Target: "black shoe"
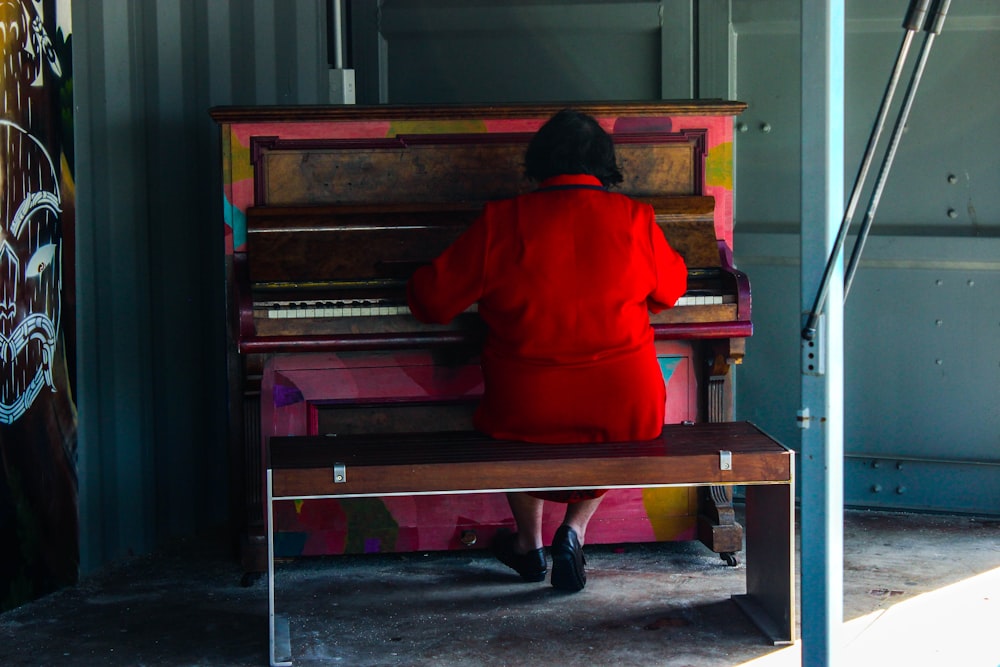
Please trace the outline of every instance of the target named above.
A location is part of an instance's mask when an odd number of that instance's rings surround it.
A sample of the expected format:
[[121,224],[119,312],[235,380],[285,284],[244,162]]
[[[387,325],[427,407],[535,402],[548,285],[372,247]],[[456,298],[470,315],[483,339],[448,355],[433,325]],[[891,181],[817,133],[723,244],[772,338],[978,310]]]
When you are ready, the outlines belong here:
[[550,550],[553,562],[551,582],[552,586],[558,589],[573,592],[581,591],[586,586],[585,559],[580,542],[575,531],[567,525],[562,525],[555,533]]
[[496,558],[509,567],[515,570],[525,582],[543,582],[547,574],[547,565],[543,549],[540,548],[523,554],[516,553],[514,547],[518,534],[503,530],[497,533],[492,543],[492,551]]

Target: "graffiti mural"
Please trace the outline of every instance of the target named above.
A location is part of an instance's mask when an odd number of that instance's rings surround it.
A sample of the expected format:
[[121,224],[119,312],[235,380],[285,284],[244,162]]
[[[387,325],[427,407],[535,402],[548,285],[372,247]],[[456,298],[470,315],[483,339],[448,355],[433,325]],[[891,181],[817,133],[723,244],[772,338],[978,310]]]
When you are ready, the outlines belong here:
[[73,188],[71,118],[72,105],[69,0],[0,0],[0,209],[0,612],[76,581],[79,563],[76,458],[76,416],[72,393],[72,326],[64,330],[64,321],[73,319],[72,296]]
[[50,157],[42,144],[15,124],[0,118],[0,140],[6,147],[5,171],[11,174],[21,174],[21,178],[7,179],[0,197],[0,209],[13,213],[3,217],[3,237],[0,244],[0,360],[6,372],[0,379],[0,424],[12,424],[22,417],[45,387],[55,391],[52,373],[61,306],[59,215],[61,211],[57,177]]

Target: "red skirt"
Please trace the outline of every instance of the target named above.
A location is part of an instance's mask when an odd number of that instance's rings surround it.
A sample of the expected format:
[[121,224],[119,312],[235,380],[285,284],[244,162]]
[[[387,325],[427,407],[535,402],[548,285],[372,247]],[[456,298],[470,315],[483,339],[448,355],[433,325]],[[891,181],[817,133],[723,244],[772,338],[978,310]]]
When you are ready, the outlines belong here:
[[[475,416],[475,424],[478,429],[496,438],[553,444],[644,440],[657,437],[662,429],[666,397],[663,377],[652,343],[635,350],[609,358],[574,364],[536,364],[494,356],[485,351],[482,359],[485,384],[484,396]],[[573,503],[600,497],[607,490],[576,490],[528,492],[534,497],[564,503]]]

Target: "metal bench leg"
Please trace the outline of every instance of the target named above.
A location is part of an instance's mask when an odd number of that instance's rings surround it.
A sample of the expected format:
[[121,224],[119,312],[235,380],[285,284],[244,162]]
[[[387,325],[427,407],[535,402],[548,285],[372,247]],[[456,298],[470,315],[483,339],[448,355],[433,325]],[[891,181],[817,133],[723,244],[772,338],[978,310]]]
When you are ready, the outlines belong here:
[[266,504],[267,559],[269,635],[269,643],[270,663],[271,667],[290,667],[292,663],[291,657],[289,628],[287,620],[275,615],[275,594],[274,541],[273,512],[273,496],[272,471],[268,469],[266,475],[266,491],[267,495]]
[[734,600],[775,645],[794,644],[796,616],[795,612],[794,531],[794,484],[771,484],[746,486],[746,573],[747,591],[745,595],[732,596]]

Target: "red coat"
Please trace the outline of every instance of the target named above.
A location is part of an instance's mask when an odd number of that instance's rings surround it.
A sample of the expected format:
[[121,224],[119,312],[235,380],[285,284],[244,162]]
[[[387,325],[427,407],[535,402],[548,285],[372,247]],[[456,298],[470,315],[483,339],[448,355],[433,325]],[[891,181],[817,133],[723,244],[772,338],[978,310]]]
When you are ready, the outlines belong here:
[[660,434],[664,417],[665,387],[654,349],[648,314],[671,306],[686,291],[687,271],[683,258],[667,244],[650,206],[602,189],[594,176],[578,175],[546,179],[535,192],[486,205],[480,217],[440,256],[414,274],[408,286],[409,307],[418,320],[445,324],[475,302],[488,331],[482,354],[485,394],[475,416],[475,427],[494,437],[539,442],[609,441],[653,438]]

